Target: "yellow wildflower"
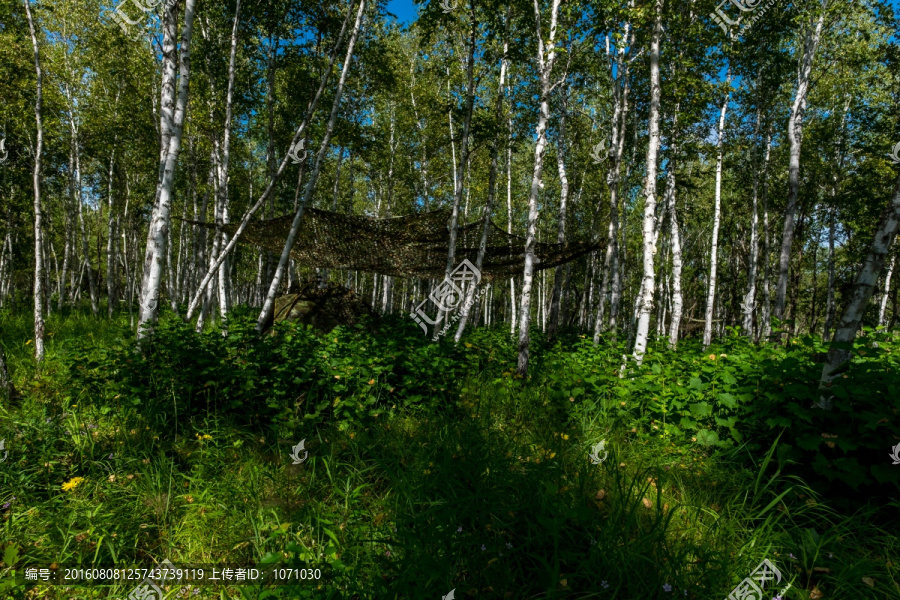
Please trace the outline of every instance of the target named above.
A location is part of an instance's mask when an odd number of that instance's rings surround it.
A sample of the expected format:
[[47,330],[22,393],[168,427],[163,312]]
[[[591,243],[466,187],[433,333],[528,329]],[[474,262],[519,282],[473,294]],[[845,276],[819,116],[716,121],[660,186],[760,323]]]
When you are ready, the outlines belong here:
[[716,358],[715,354],[710,354],[708,358],[714,361]]
[[75,477],[67,482],[63,483],[61,487],[63,491],[70,491],[76,488],[80,484],[85,480],[81,477]]

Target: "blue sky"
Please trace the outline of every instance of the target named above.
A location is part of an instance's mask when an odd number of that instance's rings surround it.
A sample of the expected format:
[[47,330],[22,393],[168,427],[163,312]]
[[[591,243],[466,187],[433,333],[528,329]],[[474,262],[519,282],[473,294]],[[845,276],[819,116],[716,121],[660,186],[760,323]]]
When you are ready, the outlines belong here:
[[[407,24],[415,20],[417,13],[417,8],[412,0],[389,0],[388,5],[388,10],[397,16],[399,22],[403,24]],[[888,3],[894,6],[895,10],[900,6],[900,0],[889,0]]]
[[390,0],[388,3],[388,10],[392,13],[397,16],[399,22],[403,24],[407,24],[415,20],[417,13],[417,8],[412,0]]

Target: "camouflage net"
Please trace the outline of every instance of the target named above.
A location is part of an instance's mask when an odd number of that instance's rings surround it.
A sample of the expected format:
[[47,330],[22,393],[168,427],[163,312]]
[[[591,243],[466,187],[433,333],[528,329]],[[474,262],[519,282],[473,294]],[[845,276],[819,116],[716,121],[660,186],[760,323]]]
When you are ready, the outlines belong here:
[[[366,271],[394,277],[444,278],[449,242],[448,224],[452,212],[448,209],[384,219],[306,208],[291,255],[297,263],[312,267]],[[524,266],[524,238],[507,233],[490,222],[486,252],[481,271],[486,279],[504,278],[521,274]],[[291,227],[293,214],[273,219],[249,223],[239,242],[251,243],[280,254]],[[599,248],[599,244],[576,242],[564,244],[535,243],[535,271],[559,266]],[[475,265],[483,227],[483,219],[459,228],[454,263],[467,259]],[[221,227],[230,237],[237,230],[238,224],[229,224]],[[188,221],[215,230],[215,224]]]

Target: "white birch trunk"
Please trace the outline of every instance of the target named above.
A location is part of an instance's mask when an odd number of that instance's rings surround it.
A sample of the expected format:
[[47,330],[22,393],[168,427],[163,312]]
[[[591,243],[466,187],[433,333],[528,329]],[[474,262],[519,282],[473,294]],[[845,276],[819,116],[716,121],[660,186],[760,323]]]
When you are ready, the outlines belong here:
[[[116,259],[115,252],[117,235],[116,232],[116,222],[114,212],[113,182],[114,168],[114,149],[110,156],[108,174],[108,187],[107,191],[108,199],[108,210],[107,223],[108,231],[106,252],[107,268],[106,278],[108,301],[108,318],[112,319],[116,301],[116,290],[115,286],[116,278]],[[114,147],[116,140],[114,137]]]
[[533,172],[528,204],[528,221],[524,251],[525,255],[519,322],[518,358],[517,373],[524,377],[527,373],[529,356],[532,288],[535,259],[534,251],[538,213],[537,201],[542,184],[542,172],[544,153],[547,141],[546,130],[549,119],[549,102],[551,91],[550,79],[556,58],[555,42],[559,9],[561,0],[553,0],[549,36],[546,49],[541,26],[541,16],[539,0],[534,0],[537,47],[537,61],[540,77],[539,115],[535,135],[536,139]]
[[[473,11],[471,16],[469,45],[467,49],[466,70],[467,85],[466,98],[466,112],[460,144],[460,161],[456,164],[454,149],[454,193],[449,230],[449,240],[447,260],[445,270],[445,277],[449,278],[454,267],[455,251],[458,234],[460,206],[462,202],[463,189],[469,162],[469,139],[474,103],[475,90],[474,81],[474,67],[477,30]],[[434,332],[436,336],[442,329],[442,321],[449,318],[449,314],[440,310]],[[452,114],[452,109],[450,113],[451,143],[453,143]],[[449,67],[448,69],[448,93],[449,91]]]
[[33,175],[35,224],[34,225],[35,247],[34,296],[34,314],[35,358],[38,364],[42,362],[44,355],[43,280],[44,276],[43,253],[43,236],[41,194],[41,168],[43,144],[42,109],[42,86],[43,80],[39,57],[38,43],[30,6],[30,0],[24,0],[25,7],[33,48],[33,54],[36,72],[36,95],[35,106],[36,132],[35,161]]
[[879,309],[878,325],[882,327],[886,327],[886,308],[891,287],[891,281],[893,276],[896,259],[896,255],[891,257],[889,265],[888,271],[885,277],[885,282]]
[[721,211],[721,192],[723,157],[723,149],[725,117],[730,96],[731,69],[729,65],[726,81],[727,91],[720,112],[720,117],[718,125],[717,154],[713,227],[710,256],[710,270],[706,308],[703,344],[705,348],[711,344],[713,332],[712,328],[715,304],[715,294],[717,278],[717,261],[718,239]]
[[[834,335],[821,376],[821,387],[827,388],[833,379],[840,374],[842,365],[849,360],[851,353],[849,349],[837,347],[838,344],[853,344],[864,313],[895,238],[900,224],[900,176],[896,181],[891,204],[883,213],[865,261],[847,296],[847,303]],[[821,397],[817,406],[827,410],[831,410],[833,397]]]
[[[597,347],[604,325],[606,296],[608,288],[613,287],[610,303],[612,326],[615,318],[613,304],[618,304],[618,285],[616,274],[618,267],[619,253],[618,238],[619,188],[628,110],[628,96],[629,90],[628,65],[624,60],[625,47],[634,39],[628,22],[624,27],[624,40],[616,52],[615,65],[616,81],[613,87],[613,115],[611,121],[610,148],[609,153],[612,159],[607,172],[607,183],[610,193],[610,218],[600,287],[598,293],[598,306],[594,329],[593,344]],[[610,68],[611,74],[613,69],[611,64]]]
[[[748,275],[748,288],[742,305],[744,334],[751,338],[753,337],[753,316],[756,302],[755,298],[756,292],[757,266],[759,245],[758,232],[758,195],[759,171],[754,163],[753,169],[751,231],[750,242],[750,251]],[[753,139],[755,145],[759,133],[761,117],[761,111],[758,107]]]
[[[507,153],[507,205],[508,227],[507,232],[512,235],[512,194],[511,190],[512,184],[512,159],[511,142],[513,125],[511,115],[508,120]],[[510,335],[514,336],[517,322],[516,315],[516,311],[517,301],[515,287],[515,278],[510,276]],[[509,87],[507,87],[507,95],[509,95]]]
[[[491,143],[491,159],[489,173],[488,196],[482,212],[483,225],[475,267],[480,271],[486,252],[488,235],[491,227],[491,218],[496,195],[497,183],[499,143],[495,138]],[[476,291],[474,285],[469,285],[465,301],[461,309],[461,314],[458,327],[454,337],[455,343],[459,342],[467,324]],[[502,116],[503,106],[503,90],[507,69],[507,58],[505,52],[509,45],[505,41],[504,46],[504,53],[501,63],[497,95],[495,102],[495,118],[498,123]],[[507,36],[509,24],[509,11],[507,11]],[[484,314],[487,324],[488,315]],[[474,323],[477,327],[477,317]]]
[[[263,193],[253,206],[248,209],[234,234],[213,265],[203,278],[188,308],[185,320],[190,320],[198,306],[203,290],[212,278],[221,263],[237,243],[252,217],[265,201],[271,197],[276,184],[286,167],[290,156],[286,153],[276,171],[271,174],[269,182]],[[328,67],[324,69],[320,84],[315,96],[310,102],[304,119],[295,133],[291,143],[292,147],[299,142],[316,110],[324,89],[330,77],[339,49],[343,42],[346,32],[349,18],[352,13],[348,11],[331,55]],[[299,199],[295,197],[295,210]],[[300,174],[302,175],[302,168],[306,161],[301,164]]]
[[[236,67],[236,57],[241,5],[241,1],[237,0],[233,22],[228,72],[228,80],[226,96],[226,109],[223,138],[221,153],[221,160],[219,160],[217,173],[219,181],[218,187],[221,225],[229,224],[228,207],[229,203],[228,188],[230,157],[230,148],[232,124],[234,83]],[[220,316],[224,320],[231,308],[230,262],[226,256],[218,271],[218,285]],[[228,240],[227,235],[223,230],[220,234],[220,246],[226,245]]]
[[[59,276],[58,288],[59,292],[58,305],[58,310],[61,311],[65,303],[67,292],[67,281],[71,266],[70,259],[73,253],[73,248],[74,244],[72,238],[75,231],[74,220],[74,207],[75,201],[74,178],[70,177],[68,189],[68,201],[65,208],[66,212],[66,225],[64,233],[63,261],[62,270]],[[74,172],[74,154],[71,150],[70,144],[69,163],[70,172]]]
[[775,317],[780,320],[784,318],[784,313],[791,254],[800,181],[800,160],[803,120],[809,88],[809,83],[813,61],[820,39],[826,11],[822,8],[815,23],[810,18],[810,24],[806,31],[803,51],[798,66],[798,84],[788,123],[788,137],[790,145],[789,158],[789,188],[782,235],[775,303]]
[[[173,120],[169,120],[170,109],[164,104],[161,111],[161,131],[164,139],[169,139],[164,161],[160,166],[161,175],[158,187],[158,198],[153,207],[147,240],[141,289],[140,310],[138,325],[138,339],[143,338],[149,333],[148,329],[158,318],[158,304],[164,256],[170,225],[170,213],[176,166],[181,143],[190,79],[190,51],[196,0],[186,0],[184,24],[181,40],[178,93]],[[176,7],[165,8],[166,41],[164,69],[174,69],[174,32],[177,26]],[[174,89],[166,97],[167,103],[174,99]]]
[[772,122],[770,119],[767,133],[766,150],[764,161],[762,188],[763,216],[763,305],[758,339],[768,339],[771,331],[771,243],[768,201],[768,167],[771,154],[772,134],[771,135]]
[[[420,143],[421,153],[421,157],[420,170],[422,178],[422,192],[423,204],[425,211],[429,210],[429,191],[427,154],[426,143]],[[410,94],[414,117],[415,117],[415,124],[421,139],[424,139],[424,126],[420,118],[417,108],[415,96],[415,74],[416,62],[413,58],[410,65],[410,75],[411,79]]]
[[[281,283],[284,271],[300,225],[304,210],[312,194],[319,175],[324,157],[328,149],[348,72],[352,61],[353,51],[360,31],[367,0],[360,0],[359,8],[349,42],[340,77],[336,89],[331,114],[319,149],[316,158],[315,165],[306,186],[303,198],[295,214],[290,231],[282,251],[280,259],[257,322],[257,330],[261,332],[272,316],[275,296]],[[236,232],[232,241],[236,240],[238,236]]]
[[[564,244],[566,236],[566,222],[569,187],[565,161],[565,126],[568,98],[568,88],[564,87],[561,96],[561,106],[559,132],[559,138],[557,142],[557,163],[560,182],[560,202],[558,218],[557,243]],[[565,269],[563,265],[554,269],[554,275],[550,305],[548,342],[552,342],[556,336],[559,325],[560,308],[562,289],[562,283]]]
[[672,254],[672,301],[669,329],[668,334],[670,347],[674,349],[678,342],[683,309],[682,283],[681,278],[683,266],[681,235],[676,212],[676,189],[675,185],[677,152],[677,147],[673,142],[673,155],[668,176],[670,180],[667,184],[667,202],[670,219],[670,239]]
[[[653,305],[655,281],[654,260],[656,251],[655,244],[657,229],[655,212],[656,208],[657,155],[660,143],[659,124],[660,100],[660,80],[659,59],[660,49],[662,0],[656,0],[654,25],[651,39],[650,56],[650,109],[648,129],[649,137],[646,164],[645,202],[642,228],[643,244],[643,275],[638,318],[633,356],[637,364],[641,365],[646,349],[648,340],[650,320]],[[619,373],[624,374],[624,368]]]
[[70,140],[72,156],[74,157],[74,170],[71,175],[74,192],[74,200],[76,204],[76,212],[81,242],[82,255],[87,268],[92,314],[96,317],[99,311],[99,305],[97,285],[94,278],[83,212],[82,185],[80,163],[80,152],[74,105],[69,86],[65,85],[66,93],[69,108]]

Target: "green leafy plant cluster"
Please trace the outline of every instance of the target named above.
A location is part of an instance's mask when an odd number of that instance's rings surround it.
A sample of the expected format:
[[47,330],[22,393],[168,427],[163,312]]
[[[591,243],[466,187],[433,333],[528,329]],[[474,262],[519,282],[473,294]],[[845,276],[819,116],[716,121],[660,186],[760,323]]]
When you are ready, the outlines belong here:
[[[676,351],[660,340],[649,349],[640,368],[622,356],[622,347],[594,347],[589,339],[580,338],[571,350],[556,349],[546,360],[549,368],[543,376],[551,387],[550,396],[584,403],[583,411],[598,411],[621,427],[639,427],[644,434],[724,449],[744,446],[753,453],[770,445],[778,434],[784,433],[777,457],[781,463],[792,462],[791,470],[828,489],[834,485],[881,494],[895,493],[900,479],[900,469],[892,468],[889,451],[900,439],[900,346],[892,336],[870,331],[858,341],[850,368],[827,389],[820,389],[821,361],[828,349],[821,341],[808,336],[782,344],[755,345],[735,331],[705,350],[697,340],[682,341]],[[823,410],[814,406],[824,397],[834,397],[834,410]]]
[[104,413],[127,406],[139,407],[144,414],[165,412],[193,415],[220,410],[246,420],[276,421],[290,427],[302,421],[317,423],[334,420],[350,427],[380,417],[386,410],[409,406],[439,403],[459,393],[459,383],[468,369],[492,360],[493,349],[481,353],[469,342],[458,347],[449,342],[435,343],[419,335],[413,324],[402,320],[386,324],[376,336],[363,325],[336,328],[326,335],[300,323],[279,323],[271,335],[258,336],[253,319],[234,319],[228,323],[226,336],[218,332],[197,333],[178,319],[169,318],[159,323],[152,337],[139,342],[130,336],[121,336],[111,344],[97,345],[90,341],[72,342],[64,359],[69,375],[69,387],[101,407]]

